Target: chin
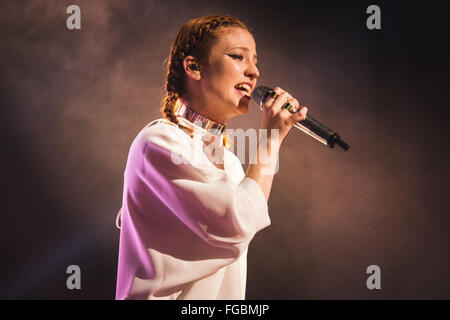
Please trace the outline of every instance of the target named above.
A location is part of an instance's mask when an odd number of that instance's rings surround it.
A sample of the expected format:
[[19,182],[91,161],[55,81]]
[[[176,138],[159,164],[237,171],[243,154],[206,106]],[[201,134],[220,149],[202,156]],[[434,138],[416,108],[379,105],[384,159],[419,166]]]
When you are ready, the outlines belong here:
[[244,114],[248,113],[250,101],[250,98],[244,97],[240,99],[238,103],[237,109],[240,114]]
[[248,108],[248,104],[247,106],[241,107],[238,108],[238,110],[241,115],[244,114],[248,113],[249,109]]

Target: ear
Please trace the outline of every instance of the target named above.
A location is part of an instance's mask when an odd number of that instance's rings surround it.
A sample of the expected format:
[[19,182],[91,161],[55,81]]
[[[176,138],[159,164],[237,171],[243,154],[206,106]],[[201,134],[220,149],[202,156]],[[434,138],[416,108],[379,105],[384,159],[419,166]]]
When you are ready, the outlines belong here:
[[200,66],[194,57],[189,55],[184,58],[183,62],[183,66],[187,76],[194,80],[200,80],[201,78]]

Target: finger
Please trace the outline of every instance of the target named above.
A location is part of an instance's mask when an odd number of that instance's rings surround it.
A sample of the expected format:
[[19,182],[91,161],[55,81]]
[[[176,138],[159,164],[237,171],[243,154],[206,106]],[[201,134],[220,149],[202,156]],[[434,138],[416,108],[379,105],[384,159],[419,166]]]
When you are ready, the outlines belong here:
[[271,107],[273,110],[275,114],[276,114],[282,111],[281,108],[285,105],[289,98],[291,98],[290,94],[284,91],[276,98]]
[[298,100],[294,98],[291,98],[289,101],[289,103],[293,106],[293,110],[291,111],[296,112],[294,111],[299,110],[300,106],[299,108],[300,105]]
[[273,90],[269,96],[266,100],[264,104],[264,107],[268,109],[269,107],[270,109],[272,105],[275,100],[280,96],[283,91],[281,88],[277,87],[273,89]]
[[306,117],[308,110],[307,106],[303,106],[299,107],[298,111],[291,115],[291,120],[295,123],[299,121],[302,121],[306,119]]
[[282,105],[281,109],[282,112],[284,108],[291,114],[288,115],[286,116],[291,116],[289,115],[294,113],[298,112],[299,108],[299,104],[297,100],[295,98],[289,97],[286,102]]

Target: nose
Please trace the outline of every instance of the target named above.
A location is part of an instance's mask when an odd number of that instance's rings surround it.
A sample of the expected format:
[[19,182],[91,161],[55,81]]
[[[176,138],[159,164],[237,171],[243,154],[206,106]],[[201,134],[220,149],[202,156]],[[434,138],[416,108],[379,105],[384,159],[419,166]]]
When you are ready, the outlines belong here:
[[254,62],[252,61],[250,61],[248,65],[246,70],[246,74],[245,75],[249,77],[251,80],[256,79],[260,76],[258,68]]

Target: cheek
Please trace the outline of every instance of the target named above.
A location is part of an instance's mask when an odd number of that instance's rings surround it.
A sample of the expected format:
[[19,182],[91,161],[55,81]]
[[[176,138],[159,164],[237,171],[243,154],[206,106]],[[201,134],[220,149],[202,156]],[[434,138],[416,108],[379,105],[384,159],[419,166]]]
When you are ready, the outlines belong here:
[[238,81],[239,78],[243,78],[239,75],[244,72],[243,71],[241,67],[238,63],[228,62],[229,63],[224,63],[217,66],[216,73],[221,81],[234,83],[234,82]]
[[231,77],[236,78],[233,80],[239,79],[241,74],[243,74],[243,68],[239,64],[235,63],[230,65],[223,71],[225,72]]
[[217,84],[222,87],[221,89],[222,91],[227,93],[228,94],[234,94],[234,87],[239,81],[243,79],[242,72],[243,72],[240,67],[236,64],[230,64],[228,65],[223,67],[220,71],[220,83]]
[[228,62],[224,63],[217,64],[211,67],[208,74],[209,78],[208,84],[206,90],[210,93],[216,93],[213,95],[217,95],[222,97],[228,99],[235,94],[234,90],[234,85],[238,83],[238,81],[243,79],[244,70],[238,63]]

